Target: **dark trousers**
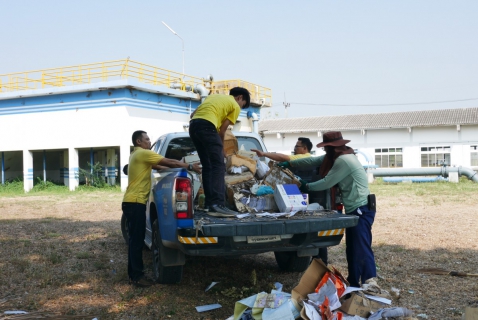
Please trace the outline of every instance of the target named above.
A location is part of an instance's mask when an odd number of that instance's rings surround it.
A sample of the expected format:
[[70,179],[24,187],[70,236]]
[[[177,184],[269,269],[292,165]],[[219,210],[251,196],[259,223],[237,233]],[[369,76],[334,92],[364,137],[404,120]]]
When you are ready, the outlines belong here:
[[346,229],[346,255],[348,266],[348,276],[347,281],[354,287],[360,287],[360,280],[362,281],[362,285],[367,280],[376,276],[376,268],[374,254],[371,247],[372,241],[372,226],[376,212],[369,210],[367,206],[358,207],[362,213],[361,216],[357,211],[357,209],[347,214],[352,214],[358,216],[359,220],[357,226]]
[[225,205],[225,169],[224,158],[223,143],[214,125],[210,121],[199,119],[195,119],[190,122],[189,134],[197,150],[202,166],[202,181],[205,197],[205,206],[216,205]]
[[142,252],[144,244],[146,223],[146,204],[122,202],[122,210],[127,219],[129,236],[128,259],[128,275],[131,280],[136,281],[140,279],[143,275],[143,265]]

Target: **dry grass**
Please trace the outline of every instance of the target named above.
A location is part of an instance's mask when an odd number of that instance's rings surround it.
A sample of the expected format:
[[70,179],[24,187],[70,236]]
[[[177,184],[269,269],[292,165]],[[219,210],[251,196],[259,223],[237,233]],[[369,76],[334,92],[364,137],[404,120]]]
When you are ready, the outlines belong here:
[[[301,273],[283,273],[278,270],[272,254],[252,255],[231,259],[210,257],[187,259],[183,281],[180,285],[159,285],[146,289],[135,289],[128,284],[126,270],[126,248],[120,232],[121,204],[122,194],[115,192],[97,192],[93,193],[50,194],[19,196],[11,195],[0,197],[0,312],[17,309],[33,312],[49,312],[77,318],[123,319],[225,319],[233,313],[234,301],[261,291],[269,291],[276,280],[284,284],[284,290],[289,291],[297,284]],[[414,270],[420,268],[435,267],[478,274],[478,185],[467,183],[453,184],[437,183],[433,184],[388,185],[374,184],[371,190],[377,194],[378,212],[373,229],[375,254],[380,276],[379,283],[384,289],[397,288],[401,290],[400,298],[393,303],[414,310],[416,314],[427,314],[429,319],[460,319],[466,306],[478,307],[478,278],[460,278],[448,276],[418,274]],[[346,272],[344,245],[329,249],[330,263]],[[219,303],[223,308],[198,315],[194,306]],[[145,266],[151,267],[150,251],[144,250]],[[220,281],[217,285],[205,294],[204,290],[213,281]]]

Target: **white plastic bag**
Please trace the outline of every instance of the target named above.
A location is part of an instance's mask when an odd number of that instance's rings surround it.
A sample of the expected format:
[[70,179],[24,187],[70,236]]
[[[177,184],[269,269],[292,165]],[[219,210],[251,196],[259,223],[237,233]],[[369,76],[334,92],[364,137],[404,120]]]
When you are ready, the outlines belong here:
[[259,180],[263,179],[265,175],[266,175],[269,170],[269,167],[263,162],[259,160],[256,160],[257,166],[256,172],[256,176]]

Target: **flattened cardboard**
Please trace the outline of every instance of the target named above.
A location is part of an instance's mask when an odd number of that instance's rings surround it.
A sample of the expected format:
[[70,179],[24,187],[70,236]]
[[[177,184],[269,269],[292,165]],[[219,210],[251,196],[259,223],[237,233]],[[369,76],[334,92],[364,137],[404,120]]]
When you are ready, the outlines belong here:
[[231,130],[226,130],[224,141],[224,151],[226,156],[232,155],[238,152],[238,143],[236,138],[232,132]]
[[381,308],[387,307],[387,305],[364,297],[358,293],[352,291],[350,298],[343,300],[341,299],[342,306],[338,309],[350,315],[357,315],[364,318],[368,318],[372,312],[374,312]]
[[464,320],[478,320],[478,308],[466,307],[464,316],[463,317]]
[[244,173],[236,175],[225,175],[225,180],[226,186],[229,185],[233,185],[247,181],[254,179],[254,177],[252,173],[250,172],[244,172]]
[[254,176],[256,171],[257,165],[256,161],[244,156],[238,155],[232,155],[227,157],[226,169],[229,170],[232,166],[239,167],[244,166],[248,168],[252,173]]

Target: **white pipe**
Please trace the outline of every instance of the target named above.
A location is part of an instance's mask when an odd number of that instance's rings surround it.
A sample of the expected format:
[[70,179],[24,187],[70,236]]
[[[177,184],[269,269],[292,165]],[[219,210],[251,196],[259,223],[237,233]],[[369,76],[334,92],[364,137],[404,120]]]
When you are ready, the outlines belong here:
[[[254,112],[253,111],[251,116],[252,120],[252,132],[255,133],[259,133],[258,127],[258,123],[259,119],[257,114]],[[262,105],[258,108],[261,109],[265,104],[265,99],[261,99],[262,103]]]
[[369,154],[367,154],[364,152],[358,149],[354,149],[354,152],[363,155],[361,156],[365,156],[364,157],[367,162],[367,163],[371,163],[371,161],[368,155]]
[[205,86],[200,84],[196,84],[194,87],[193,92],[198,93],[199,93],[201,98],[201,102],[203,102],[205,98],[209,95],[209,91]]
[[[205,98],[209,95],[209,90],[204,86],[200,84],[197,84],[192,87],[190,86],[192,85],[185,85],[184,87],[186,91],[192,91],[195,93],[199,93],[199,94],[201,98],[201,102],[203,102]],[[182,84],[178,83],[172,83],[170,86],[170,88],[175,89],[180,89],[183,87]]]
[[440,175],[447,178],[450,172],[457,172],[461,176],[465,176],[474,182],[478,183],[478,173],[470,168],[459,166],[461,167],[457,167],[441,166],[443,167],[421,168],[384,168],[370,169],[369,172],[373,173],[374,176],[382,177],[387,176],[412,176],[435,175]]

